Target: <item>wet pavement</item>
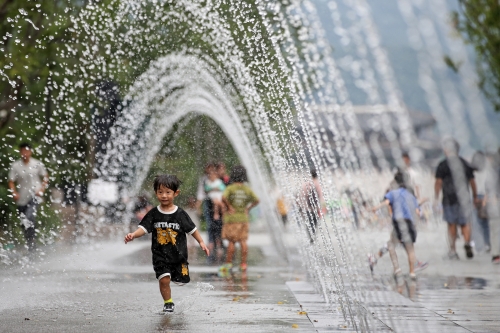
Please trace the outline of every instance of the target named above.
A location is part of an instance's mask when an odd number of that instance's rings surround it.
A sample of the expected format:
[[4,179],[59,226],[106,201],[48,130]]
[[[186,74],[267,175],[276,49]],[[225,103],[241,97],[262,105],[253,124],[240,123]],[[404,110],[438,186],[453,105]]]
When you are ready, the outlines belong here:
[[251,235],[250,242],[249,268],[246,274],[237,271],[226,277],[218,277],[216,266],[206,266],[204,257],[196,250],[190,252],[190,267],[191,283],[183,287],[173,286],[172,291],[176,309],[174,314],[161,315],[162,301],[151,264],[149,241],[135,241],[126,245],[119,241],[70,246],[60,244],[43,249],[47,254],[30,266],[16,264],[9,266],[1,266],[0,279],[0,332],[171,332],[286,332],[291,330],[299,332],[313,332],[314,328],[306,315],[299,313],[301,308],[284,282],[300,278],[288,266],[278,258],[265,235]]
[[[414,332],[500,332],[500,265],[491,264],[491,254],[481,250],[480,246],[476,246],[474,258],[469,260],[465,258],[464,244],[463,239],[459,239],[456,245],[460,260],[451,260],[447,258],[446,223],[439,224],[419,225],[415,248],[418,260],[429,262],[429,267],[417,274],[417,281],[411,281],[406,273],[404,282],[398,289],[392,275],[393,268],[388,254],[378,261],[373,276],[367,273],[367,283],[362,287],[366,290],[364,306],[367,313],[373,315],[373,324],[379,331]],[[382,230],[371,229],[356,232],[355,236],[361,246],[359,254],[366,263],[367,272],[369,272],[366,253],[377,251],[389,237],[390,229]],[[337,320],[323,321],[322,326],[314,321],[313,312],[309,311],[313,325],[320,331],[333,331],[341,322]],[[408,272],[407,258],[402,247],[398,247],[397,252],[400,264],[404,273]],[[318,299],[310,306],[316,309],[322,304]],[[299,289],[303,290],[307,288],[304,281],[300,283]],[[480,239],[475,242],[480,245]],[[317,311],[319,315],[325,312]]]
[[[189,249],[191,283],[183,287],[173,286],[173,295],[177,311],[172,315],[161,315],[162,301],[151,265],[149,241],[134,241],[126,246],[120,241],[95,242],[71,246],[60,243],[43,249],[46,254],[30,265],[17,264],[0,267],[0,332],[126,332],[134,330],[148,332],[351,332],[355,329],[346,323],[339,311],[327,304],[307,280],[300,265],[287,265],[275,252],[270,238],[264,234],[250,234],[249,270],[246,274],[236,271],[227,277],[219,277],[216,266],[208,266],[202,253],[195,248]],[[419,273],[416,283],[406,277],[404,285],[397,289],[393,280],[391,264],[388,255],[380,260],[372,277],[366,267],[367,282],[363,286],[363,307],[371,329],[382,332],[500,332],[500,267],[491,264],[489,254],[478,252],[473,260],[450,261],[446,257],[445,229],[439,225],[420,228],[416,249],[418,258],[429,262],[429,268]],[[357,231],[355,236],[363,245],[359,250],[362,256],[377,249],[388,236],[388,230]],[[407,271],[406,258],[402,249],[397,249],[403,271]],[[290,233],[284,236],[288,244],[294,244],[294,236]],[[291,253],[292,262],[298,263],[298,253]]]

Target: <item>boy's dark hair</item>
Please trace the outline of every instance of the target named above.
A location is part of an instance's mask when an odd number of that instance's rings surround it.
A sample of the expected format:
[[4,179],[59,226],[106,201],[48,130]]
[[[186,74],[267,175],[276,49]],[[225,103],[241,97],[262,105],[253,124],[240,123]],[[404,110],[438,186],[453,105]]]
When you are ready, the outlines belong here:
[[248,182],[246,168],[241,165],[237,165],[232,168],[230,176],[231,182]]
[[311,169],[310,172],[312,178],[314,179],[318,178],[318,175],[316,169]]
[[32,146],[28,143],[26,142],[24,142],[19,145],[19,149],[27,148],[31,150],[32,150]]
[[399,187],[406,187],[405,176],[402,172],[398,170],[395,175],[394,177],[394,181],[398,184]]
[[403,152],[402,154],[402,158],[406,158],[410,159],[409,153],[407,152]]
[[177,191],[182,183],[177,177],[178,176],[167,174],[163,174],[161,175],[157,175],[155,178],[153,186],[154,188],[155,194],[161,186],[163,186],[175,192]]

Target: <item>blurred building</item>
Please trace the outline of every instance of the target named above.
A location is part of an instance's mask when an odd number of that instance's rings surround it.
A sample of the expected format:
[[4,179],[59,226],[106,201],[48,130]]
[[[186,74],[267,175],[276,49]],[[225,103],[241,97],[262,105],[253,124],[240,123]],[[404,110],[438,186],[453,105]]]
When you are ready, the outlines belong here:
[[[311,108],[314,119],[306,119],[306,121],[314,121],[317,125],[323,143],[327,149],[326,140],[329,147],[335,147],[345,141],[343,129],[351,129],[348,112],[354,114],[367,146],[370,150],[371,158],[374,165],[381,168],[379,157],[383,156],[390,166],[394,166],[395,162],[391,150],[391,146],[398,143],[401,137],[399,121],[396,112],[387,105],[354,105],[348,111],[346,107],[333,106],[315,106]],[[433,165],[437,159],[442,156],[439,133],[436,126],[436,122],[432,115],[420,111],[408,110],[409,117],[416,137],[412,149],[412,158],[426,165]],[[301,126],[297,123],[297,128],[300,134],[304,135]],[[340,159],[336,152],[332,152],[336,159]],[[387,136],[394,135],[393,143]],[[334,135],[335,132],[341,133],[336,139]]]

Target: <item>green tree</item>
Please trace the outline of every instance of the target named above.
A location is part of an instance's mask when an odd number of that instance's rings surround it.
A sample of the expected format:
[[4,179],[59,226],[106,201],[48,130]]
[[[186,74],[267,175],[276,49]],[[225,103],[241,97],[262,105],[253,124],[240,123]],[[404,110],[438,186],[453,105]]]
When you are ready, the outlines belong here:
[[490,99],[494,106],[496,111],[500,113],[500,2],[497,0],[459,0],[460,7],[460,11],[453,13],[454,23],[466,41],[470,43],[475,49],[477,57],[477,67],[480,79],[479,85],[486,96]]
[[[109,107],[109,101],[99,96],[98,86],[103,82],[112,82],[117,89],[116,94],[123,96],[139,76],[158,58],[176,52],[205,56],[215,62],[214,70],[224,72],[222,84],[232,85],[234,79],[224,57],[228,48],[236,53],[255,80],[254,84],[273,126],[284,126],[278,115],[273,116],[274,111],[290,107],[290,74],[280,66],[271,39],[275,38],[284,53],[291,45],[279,40],[284,34],[279,20],[272,19],[280,15],[287,15],[287,1],[283,0],[281,6],[272,6],[264,14],[274,26],[266,27],[262,22],[261,13],[255,1],[247,0],[239,2],[221,1],[211,11],[210,16],[220,23],[219,27],[207,25],[198,15],[204,4],[197,2],[192,5],[171,0],[127,2],[123,7],[121,0],[4,0],[0,6],[0,177],[6,185],[8,170],[12,161],[18,158],[17,145],[24,141],[30,141],[35,147],[35,156],[43,161],[49,170],[51,186],[63,187],[67,184],[84,184],[93,177],[96,139],[92,129],[92,118]],[[0,187],[0,229],[11,229],[16,220],[15,207],[5,185]],[[295,20],[290,28],[293,40],[306,39],[307,35],[299,20]],[[214,40],[220,33],[217,29],[222,26],[230,33],[231,45],[218,45]],[[240,100],[242,112],[247,112],[243,92],[234,90]],[[180,133],[180,142],[189,137],[189,131]],[[280,92],[274,88],[279,85],[283,88]],[[196,178],[185,175],[186,179]]]
[[[85,163],[85,137],[73,135],[74,140],[66,141],[61,150],[53,149],[61,140],[60,133],[69,128],[73,134],[85,127],[86,117],[68,119],[59,102],[64,82],[69,76],[65,74],[64,67],[75,60],[67,57],[65,51],[70,35],[68,27],[72,25],[70,18],[76,15],[85,3],[84,1],[68,1],[54,0],[26,1],[4,0],[0,5],[0,169],[1,184],[7,184],[7,174],[11,163],[19,157],[17,148],[19,143],[26,141],[31,142],[35,147],[35,157],[43,160],[49,170],[52,185],[59,183],[62,177],[76,178],[81,177],[82,162]],[[0,186],[0,231],[11,231],[11,235],[17,235],[15,207],[6,186]],[[57,222],[48,205],[43,205],[45,212],[40,214],[41,222],[56,228]],[[54,172],[64,163],[64,172]],[[75,93],[67,92],[68,103]],[[49,230],[43,224],[40,230]],[[81,104],[78,109],[84,109]]]

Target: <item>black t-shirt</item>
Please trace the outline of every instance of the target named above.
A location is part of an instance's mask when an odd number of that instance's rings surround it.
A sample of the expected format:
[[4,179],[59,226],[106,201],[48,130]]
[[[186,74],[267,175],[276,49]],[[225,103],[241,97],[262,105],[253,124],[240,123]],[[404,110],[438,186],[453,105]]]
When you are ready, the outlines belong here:
[[186,233],[193,234],[196,230],[196,226],[186,212],[178,206],[176,211],[168,214],[160,211],[158,206],[149,211],[138,226],[142,228],[148,233],[152,233],[152,243],[151,247],[153,258],[153,265],[156,266],[166,264],[186,263],[188,258]]
[[[442,179],[442,183],[443,199],[442,201],[443,205],[453,205],[459,203],[457,192],[452,174],[449,164],[449,159],[445,159],[439,164],[437,168],[435,177],[441,179]],[[460,169],[456,168],[464,173],[464,179],[468,182],[474,178],[473,169],[466,161],[459,157],[458,158],[461,163]],[[468,187],[468,184],[464,185]]]

